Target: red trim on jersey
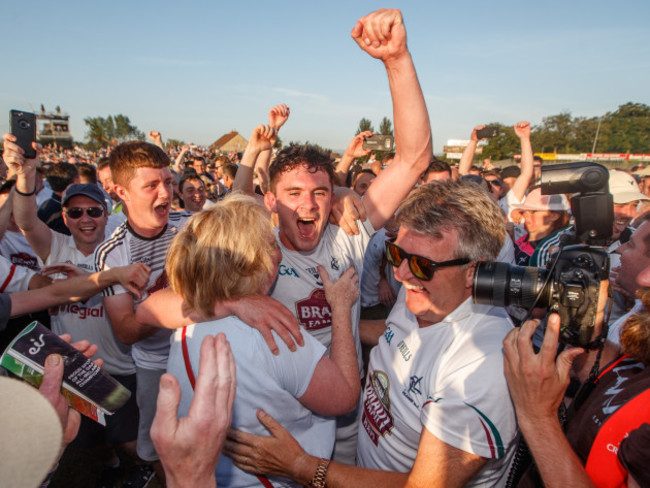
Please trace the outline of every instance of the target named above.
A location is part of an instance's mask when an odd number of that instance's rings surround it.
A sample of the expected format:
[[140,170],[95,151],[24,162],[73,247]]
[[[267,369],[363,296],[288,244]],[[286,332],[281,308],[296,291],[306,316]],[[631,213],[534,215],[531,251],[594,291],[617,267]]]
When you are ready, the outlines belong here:
[[[186,338],[186,332],[187,326],[184,326],[182,332],[182,353],[187,375],[193,390],[195,389],[195,378],[189,357],[189,353]],[[268,478],[262,475],[255,475],[258,479],[265,488],[274,488],[272,484],[268,479]]]
[[16,264],[12,264],[8,275],[6,279],[0,287],[0,292],[4,292],[5,288],[8,286],[11,281],[13,277],[15,272]]

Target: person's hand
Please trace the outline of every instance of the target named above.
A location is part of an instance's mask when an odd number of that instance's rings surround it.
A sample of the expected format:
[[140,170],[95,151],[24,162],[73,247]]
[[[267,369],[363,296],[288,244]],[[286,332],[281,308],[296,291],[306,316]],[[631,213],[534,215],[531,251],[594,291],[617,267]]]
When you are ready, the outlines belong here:
[[10,133],[3,134],[3,145],[4,149],[3,158],[8,168],[9,173],[22,177],[33,178],[37,168],[40,164],[40,154],[42,151],[42,146],[34,141],[32,145],[36,152],[36,157],[32,159],[26,159],[24,156],[24,150],[14,142],[18,139]]
[[290,114],[290,108],[284,104],[273,106],[269,112],[269,126],[273,128],[277,131],[283,126],[288,119]]
[[164,469],[169,487],[189,486],[202,488],[216,486],[215,471],[226,436],[232,420],[232,410],[236,389],[236,367],[229,344],[224,334],[219,334],[215,337],[206,336],[201,345],[199,369],[193,398],[187,416],[178,419],[178,409],[181,398],[181,392],[177,379],[168,372],[161,377],[156,413],[151,428],[151,437]]
[[258,419],[270,432],[271,436],[260,436],[232,429],[228,433],[223,452],[227,456],[231,458],[237,467],[248,472],[274,476],[280,476],[292,479],[296,478],[298,467],[307,455],[296,440],[272,417],[262,410],[258,410],[257,415]]
[[189,151],[190,148],[189,145],[186,144],[181,147],[181,152],[184,152],[182,153]]
[[351,32],[352,37],[362,50],[366,51],[370,55],[375,58],[380,59],[385,63],[393,59],[396,59],[408,54],[406,31],[400,11],[395,9],[381,9],[365,16],[358,20]]
[[158,145],[162,144],[162,138],[160,133],[161,132],[152,130],[148,134],[149,137],[154,144]]
[[513,125],[513,127],[516,135],[521,139],[530,139],[531,130],[530,123],[526,121],[521,121]]
[[270,125],[260,125],[255,128],[251,134],[249,142],[252,148],[258,149],[260,151],[270,150],[272,147],[277,135],[277,130]]
[[393,306],[396,300],[396,296],[395,292],[385,278],[380,277],[378,289],[379,291],[379,300],[385,307],[389,307]]
[[359,277],[355,270],[354,266],[350,266],[340,277],[336,282],[330,280],[327,270],[322,266],[318,265],[317,268],[322,281],[326,299],[333,311],[338,308],[348,311],[357,299],[359,295]]
[[64,364],[61,356],[57,354],[51,354],[46,359],[44,366],[43,380],[39,389],[40,393],[49,401],[55,410],[61,423],[63,434],[61,452],[76,436],[78,432],[81,420],[79,412],[70,407],[67,401],[61,393],[61,389],[64,371]]
[[117,278],[121,285],[139,299],[142,298],[141,290],[146,286],[151,269],[143,263],[134,263],[121,267],[113,268],[117,274]]
[[504,338],[504,370],[511,396],[516,410],[518,421],[527,427],[539,422],[557,420],[557,412],[570,381],[570,372],[573,362],[577,356],[585,351],[580,348],[571,348],[564,351],[556,358],[560,326],[560,316],[552,313],[548,319],[547,325],[542,346],[539,353],[535,354],[531,339],[540,322],[536,320],[527,320],[521,328],[515,328]]
[[[48,400],[55,410],[61,423],[63,435],[62,439],[61,454],[65,448],[77,435],[81,420],[79,412],[71,407],[61,393],[64,370],[64,363],[60,354],[51,354],[46,359],[44,367],[43,379],[38,391]],[[70,344],[77,350],[90,359],[97,351],[97,346],[85,340]],[[67,333],[59,337],[69,344],[71,339]],[[100,368],[104,362],[100,359],[94,361]]]
[[49,265],[43,266],[39,271],[41,275],[46,276],[50,276],[56,274],[65,274],[67,278],[68,278],[90,274],[75,265],[68,263],[54,263]]
[[359,220],[365,221],[367,219],[365,208],[359,195],[352,190],[342,187],[336,187],[335,192],[335,197],[330,211],[329,222],[342,228],[347,235],[359,235],[359,230],[356,221]]
[[475,127],[472,131],[470,138],[470,140],[474,142],[478,142],[486,139],[484,138],[479,139],[477,134],[477,130],[478,131],[486,127],[484,124],[483,125],[479,125]]
[[[300,346],[304,345],[300,327],[294,315],[280,302],[266,295],[251,295],[227,302],[227,308],[231,314],[235,315],[242,321],[260,332],[269,348],[275,356],[280,353],[271,331],[275,331],[292,351],[296,351],[296,343]],[[215,308],[215,316],[219,317],[223,304],[218,304]]]
[[365,138],[370,137],[374,134],[372,131],[363,131],[357,135],[351,140],[346,149],[344,154],[349,157],[353,159],[362,157],[367,155],[372,151],[369,149],[363,149],[363,143]]

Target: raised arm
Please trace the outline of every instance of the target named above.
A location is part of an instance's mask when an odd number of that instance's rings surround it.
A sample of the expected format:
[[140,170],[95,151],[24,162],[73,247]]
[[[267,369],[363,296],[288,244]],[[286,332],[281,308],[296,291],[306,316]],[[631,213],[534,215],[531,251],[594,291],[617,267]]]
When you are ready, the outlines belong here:
[[363,144],[364,138],[374,135],[372,131],[364,131],[355,136],[348,145],[335,171],[335,175],[337,180],[337,185],[342,186],[346,186],[347,177],[349,170],[355,159],[365,156],[370,153],[370,150],[363,149]]
[[149,137],[152,143],[157,146],[164,151],[164,146],[162,141],[162,137],[160,132],[151,130],[148,134]]
[[470,137],[470,141],[463,151],[459,164],[458,171],[459,175],[465,175],[469,173],[475,153],[479,140],[477,135],[477,131],[483,129],[486,125],[479,125],[474,128],[472,132]]
[[[261,188],[263,193],[269,192],[269,183],[268,170],[272,155],[272,149],[271,149],[260,152],[258,156],[255,167],[257,173],[259,178]],[[277,135],[281,127],[285,124],[289,117],[290,113],[289,107],[285,104],[281,104],[271,108],[269,112],[269,125],[276,130],[275,138],[271,140],[272,145],[275,145]]]
[[4,134],[4,160],[17,177],[13,198],[13,212],[16,223],[24,234],[34,252],[45,262],[50,253],[53,231],[42,221],[37,216],[37,206],[35,192],[36,179],[35,175],[36,169],[40,163],[39,155],[41,146],[34,144],[37,154],[36,159],[25,159],[23,149],[15,144],[15,136],[8,134]]
[[395,136],[396,154],[392,164],[380,173],[364,197],[364,204],[373,227],[377,229],[383,226],[426,169],[433,156],[430,123],[424,98],[407,44],[406,31],[400,11],[392,9],[381,9],[360,19],[353,29],[351,35],[362,50],[383,62],[387,72],[393,104],[393,115]]
[[172,169],[179,174],[183,172],[183,170],[182,163],[185,156],[189,150],[189,145],[183,145],[180,152],[176,158],[173,164],[173,168]]
[[235,191],[240,191],[250,196],[254,196],[253,177],[254,168],[258,157],[263,151],[270,151],[276,134],[276,129],[268,125],[260,125],[255,128],[251,134],[249,142],[245,150],[236,175],[232,190]]
[[9,221],[12,215],[13,209],[13,192],[12,192],[0,207],[0,239],[1,241],[9,225]]
[[529,122],[521,121],[513,126],[515,133],[519,138],[521,143],[521,172],[513,184],[511,189],[518,200],[523,201],[527,190],[533,178],[534,172],[533,164],[534,164],[532,147],[530,139],[531,128]]

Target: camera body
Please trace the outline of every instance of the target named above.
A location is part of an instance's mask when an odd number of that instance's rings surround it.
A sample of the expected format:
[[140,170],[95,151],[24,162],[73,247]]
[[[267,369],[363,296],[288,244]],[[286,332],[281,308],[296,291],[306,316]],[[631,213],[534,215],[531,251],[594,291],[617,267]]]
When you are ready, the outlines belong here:
[[528,309],[540,307],[559,314],[561,321],[561,339],[565,342],[576,346],[585,347],[589,344],[595,326],[600,286],[600,282],[608,278],[609,272],[609,255],[604,249],[585,245],[572,245],[562,249],[550,269],[544,268],[516,266],[497,262],[478,262],[474,272],[473,295],[474,302],[506,307],[512,305]]
[[576,193],[571,199],[571,207],[575,222],[575,234],[563,240],[562,247],[552,257],[547,268],[524,267],[495,262],[479,262],[475,268],[473,284],[474,302],[506,307],[512,305],[531,310],[536,307],[542,307],[559,314],[561,321],[561,341],[575,346],[589,347],[596,321],[600,283],[609,278],[609,255],[603,247],[611,235],[613,220],[613,201],[608,189],[609,171],[604,167],[590,161],[556,165],[542,169],[542,194]]

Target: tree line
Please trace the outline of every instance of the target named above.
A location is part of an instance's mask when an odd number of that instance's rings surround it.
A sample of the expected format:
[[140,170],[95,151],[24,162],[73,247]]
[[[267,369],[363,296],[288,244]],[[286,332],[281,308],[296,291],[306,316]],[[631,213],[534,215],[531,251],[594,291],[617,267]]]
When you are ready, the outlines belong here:
[[[650,106],[640,103],[629,102],[619,106],[617,110],[598,117],[573,117],[569,111],[543,118],[541,124],[531,127],[531,141],[534,151],[540,153],[562,153],[567,154],[596,152],[601,153],[650,153]],[[489,140],[483,150],[482,157],[488,157],[497,160],[507,159],[520,152],[520,143],[512,127],[496,122],[486,125],[495,125],[500,127],[498,136]]]

